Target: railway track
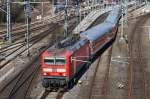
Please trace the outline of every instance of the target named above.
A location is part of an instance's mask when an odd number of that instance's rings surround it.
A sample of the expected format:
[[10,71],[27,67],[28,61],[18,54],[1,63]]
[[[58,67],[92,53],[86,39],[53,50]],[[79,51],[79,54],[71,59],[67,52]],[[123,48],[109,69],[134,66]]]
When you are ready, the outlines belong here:
[[[12,61],[14,57],[16,57],[18,55],[19,55],[25,51],[26,51],[27,48],[26,47],[24,42],[23,44],[18,47],[17,45],[18,48],[14,48],[16,49],[12,51],[11,52],[12,48],[6,51],[3,50],[3,51],[5,54],[3,60],[2,58],[0,62],[1,62],[0,68],[2,68],[3,67],[11,61]],[[29,47],[31,47],[37,43],[45,37],[47,36],[45,35],[48,35],[50,31],[53,31],[55,26],[56,26],[58,25],[54,25],[53,29],[52,27],[51,30],[47,30],[42,32],[37,35],[35,35],[35,36],[31,38],[30,45]],[[20,50],[19,52],[17,51]],[[10,57],[11,57],[13,58],[9,58]],[[13,55],[14,53],[14,56]]]
[[[56,15],[51,17],[47,16],[42,19],[41,21],[37,21],[32,23],[31,24],[32,27],[30,27],[32,31],[34,30],[41,29],[47,25],[51,23],[57,23],[63,21],[65,19],[64,12],[65,11],[62,11],[56,14]],[[20,34],[23,35],[23,33],[26,33],[26,25],[20,25],[22,26],[14,27],[12,29],[12,37],[20,35]],[[2,30],[0,32],[0,40],[1,40],[5,39],[6,35],[6,31],[7,33],[6,29]],[[75,12],[72,14],[70,14],[69,18],[73,18],[75,16]],[[73,13],[71,11],[68,13]]]
[[55,92],[54,92],[51,90],[45,90],[43,94],[42,93],[41,97],[38,98],[41,99],[62,99],[63,96],[66,91],[66,88],[61,88],[63,89],[59,89]]
[[[19,25],[21,26],[13,27],[12,26],[12,31],[16,31],[21,29],[26,28],[26,25]],[[3,34],[7,32],[7,31],[8,30],[4,29],[0,31],[0,34]],[[35,25],[41,23],[41,21],[37,21],[30,24]]]
[[[33,29],[41,26],[41,27],[48,24],[52,22],[49,21],[49,23],[47,22],[48,20],[54,20],[54,19],[58,19],[58,20],[55,20],[56,22],[59,22],[61,19],[62,16],[64,15],[64,12],[62,11],[58,13],[54,16],[52,17],[47,16],[43,18],[43,20],[39,21],[32,22],[31,25],[32,26],[31,29]],[[21,32],[26,30],[26,25],[21,25],[22,26],[12,27],[12,31],[13,33],[18,33],[18,32]],[[0,31],[0,37],[4,36],[7,31],[6,29],[4,29]],[[54,21],[52,21],[53,23]],[[57,17],[59,17],[57,18]],[[59,19],[58,18],[59,18]],[[17,32],[16,32],[17,31]]]
[[[17,30],[12,32],[12,42],[16,42],[16,41],[21,39],[24,38],[25,39],[26,32],[26,28],[21,28],[23,29]],[[44,28],[48,27],[48,24],[38,24],[36,25],[32,27],[31,26],[30,32],[31,30],[31,34],[30,35],[36,34],[38,30],[42,29],[46,29]],[[3,37],[6,37],[6,34],[4,34],[0,35],[1,40],[2,39],[6,39]],[[3,44],[2,42],[1,46]]]
[[[7,45],[0,48],[0,53],[7,51],[14,48],[22,45],[26,43],[25,40],[25,36],[23,33],[21,36],[23,37],[18,37],[16,38],[16,42],[11,44],[12,45]],[[35,39],[38,35],[40,38],[40,35],[43,35],[44,31],[48,31],[46,30],[53,28],[51,24],[51,27],[46,27],[41,30],[43,31],[36,30],[36,32],[39,32],[37,33],[32,33],[35,32],[35,31],[32,31],[31,35],[30,36],[30,42],[32,42],[34,38]],[[19,36],[20,36],[21,35],[19,35]]]
[[[15,79],[17,79],[17,80],[14,85],[11,91],[10,92],[9,97],[8,95],[9,99],[16,99],[15,96],[17,93],[17,97],[18,99],[18,94],[20,94],[20,95],[19,95],[21,99],[25,99],[28,98],[27,94],[31,85],[32,82],[35,77],[37,72],[38,72],[39,68],[39,64],[37,60],[39,59],[36,59],[38,58],[33,59],[33,62],[34,64],[31,63],[30,65],[32,66],[28,67],[26,67],[18,76],[17,75]],[[22,91],[23,88],[24,92],[23,90],[22,94],[19,92]]]
[[[64,12],[63,11],[58,13],[54,16],[52,17],[46,16],[48,17],[44,17],[42,21],[38,21],[31,23],[31,25],[30,29],[33,33],[33,31],[38,32],[36,31],[44,28],[50,24],[51,23],[56,23],[64,20]],[[25,37],[26,31],[26,25],[20,25],[22,26],[14,27],[12,29],[12,42],[13,42],[24,37]],[[6,38],[6,32],[8,32],[4,29],[5,30],[0,31],[0,41],[4,41]],[[1,46],[3,43],[0,44]],[[73,17],[71,16],[70,16],[71,18]]]
[[[4,67],[4,65],[6,65],[8,63],[10,63],[8,62],[14,58],[8,58],[8,61],[7,58],[8,57],[12,55],[17,52],[19,51],[17,50],[24,49],[18,54],[17,55],[18,55],[24,52],[25,50],[26,52],[26,45],[25,47],[26,43],[24,39],[22,40],[20,40],[15,43],[12,45],[5,46],[1,48],[0,49],[0,54],[4,56],[0,59],[1,64],[0,62],[0,68]],[[50,27],[46,27],[45,30],[42,31],[36,30],[40,33],[37,33],[33,35],[31,35],[32,37],[30,39],[30,47],[31,47],[37,43],[49,34],[49,32],[53,31],[58,25],[59,24],[52,24],[50,25],[48,26]],[[69,23],[73,25],[70,25],[70,29],[76,25],[72,24],[73,23],[76,21],[74,20],[71,22]],[[14,56],[15,58],[16,56],[16,55]]]
[[141,27],[147,20],[150,16],[149,14],[147,15],[141,16],[137,22],[135,23],[138,23],[133,29],[130,34],[129,43],[129,55],[131,59],[130,61],[129,68],[129,95],[128,99],[149,99],[149,97],[146,84],[147,84],[146,71],[145,69],[147,65],[146,65],[144,57],[142,53],[143,49],[142,44],[142,33],[143,31]]
[[[23,26],[17,27],[13,29],[12,30],[12,37],[14,37],[21,34],[25,34],[26,32],[26,27],[24,24]],[[32,31],[38,29],[36,28],[40,28],[40,29],[44,27],[44,26],[48,24],[43,24],[41,21],[39,24],[39,22],[36,24],[32,25],[32,27],[30,28]],[[1,39],[6,36],[6,31],[4,30],[2,31],[0,31],[0,37]]]
[[[10,44],[8,43],[1,43],[0,45],[1,47],[0,48],[1,52],[2,50],[11,48],[13,46],[20,44],[25,43],[25,34],[27,33],[23,32],[19,32],[18,34],[17,32],[17,35],[13,37],[12,38],[12,42],[14,42]],[[42,28],[37,27],[39,28],[34,28],[36,29],[32,30],[31,31],[30,37],[31,39],[35,37],[34,36],[38,35],[43,32],[39,30]],[[45,31],[49,29],[50,28],[52,28],[48,26],[48,25],[44,27],[43,26],[42,30]]]
[[109,74],[110,64],[112,49],[112,47],[111,47],[108,52],[104,57],[103,59],[100,57],[98,58],[95,70],[93,76],[91,80],[91,83],[89,87],[90,87],[89,89],[89,93],[87,99],[106,99],[107,93],[107,87]]

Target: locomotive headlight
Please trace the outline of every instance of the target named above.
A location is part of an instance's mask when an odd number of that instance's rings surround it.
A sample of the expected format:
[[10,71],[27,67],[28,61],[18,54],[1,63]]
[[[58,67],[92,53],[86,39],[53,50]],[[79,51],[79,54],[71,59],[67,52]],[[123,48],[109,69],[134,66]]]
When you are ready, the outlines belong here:
[[65,72],[64,74],[63,72],[63,76],[66,76]]
[[43,68],[43,72],[52,72],[52,69],[50,68]]
[[58,69],[60,68],[56,69],[48,68],[43,68],[43,72],[66,72],[66,69]]
[[57,69],[57,72],[66,72],[66,70],[64,69]]
[[47,75],[47,73],[43,73],[43,75]]

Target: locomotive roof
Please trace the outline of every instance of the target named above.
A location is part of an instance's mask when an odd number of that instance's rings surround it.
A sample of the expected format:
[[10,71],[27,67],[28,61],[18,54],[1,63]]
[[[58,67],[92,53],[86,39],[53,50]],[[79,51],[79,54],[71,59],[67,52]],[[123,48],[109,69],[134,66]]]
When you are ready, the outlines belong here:
[[98,25],[86,31],[81,33],[80,35],[82,38],[86,38],[91,41],[93,41],[102,36],[106,33],[110,31],[111,31],[112,28],[112,24],[108,23],[104,23],[106,22],[103,23]]
[[[51,56],[55,56],[58,57],[56,56],[60,57],[64,57],[65,51],[66,53],[66,48],[72,45],[75,41],[71,40],[72,38],[73,37],[69,37],[65,39],[60,42],[57,42],[56,44],[51,47],[50,46],[47,50],[49,54],[50,52]],[[69,41],[70,41],[70,42],[69,43]]]
[[85,44],[88,40],[83,38],[80,38],[80,40],[74,44],[74,45],[69,47],[68,49],[71,51],[74,51],[78,49]]
[[49,48],[48,47],[48,52],[51,53],[52,57],[53,56],[63,57],[66,52],[67,51],[71,52],[77,50],[78,49],[85,44],[88,40],[83,38],[81,38],[72,42],[71,39],[72,38],[68,38],[64,40],[61,42],[65,44],[59,46],[65,46],[63,47],[59,47],[53,46]]
[[67,51],[63,48],[59,48],[59,49],[54,46],[51,47],[47,49],[49,50],[47,50],[50,56],[60,57],[64,57],[64,53]]

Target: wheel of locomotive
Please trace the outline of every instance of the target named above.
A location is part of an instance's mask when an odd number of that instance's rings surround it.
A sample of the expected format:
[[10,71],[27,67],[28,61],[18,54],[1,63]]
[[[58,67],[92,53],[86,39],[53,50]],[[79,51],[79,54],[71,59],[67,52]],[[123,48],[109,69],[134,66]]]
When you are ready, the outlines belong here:
[[49,83],[48,80],[44,79],[42,81],[42,85],[44,88],[48,88],[49,87]]

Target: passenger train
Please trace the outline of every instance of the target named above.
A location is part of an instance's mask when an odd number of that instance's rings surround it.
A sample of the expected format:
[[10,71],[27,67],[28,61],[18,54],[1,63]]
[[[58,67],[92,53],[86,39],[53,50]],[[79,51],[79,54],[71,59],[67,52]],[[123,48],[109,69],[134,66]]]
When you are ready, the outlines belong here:
[[108,16],[103,23],[102,23],[91,28],[86,31],[85,31],[80,34],[80,38],[77,40],[73,40],[72,38],[68,38],[65,40],[60,42],[60,43],[49,48],[42,53],[40,59],[41,70],[42,82],[43,87],[48,88],[58,88],[66,86],[69,88],[74,82],[75,77],[79,74],[84,65],[83,64],[87,61],[88,61],[99,51],[108,43],[115,39],[117,32],[118,28],[118,24],[121,16],[121,11],[120,7],[116,7],[111,11],[110,12]]

